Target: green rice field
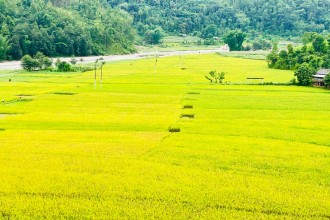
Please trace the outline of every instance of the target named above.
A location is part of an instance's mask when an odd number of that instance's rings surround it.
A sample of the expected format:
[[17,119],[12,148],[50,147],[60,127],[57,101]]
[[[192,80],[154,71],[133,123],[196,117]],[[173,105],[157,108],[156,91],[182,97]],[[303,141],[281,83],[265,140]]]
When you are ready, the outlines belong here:
[[[277,85],[247,85],[246,77],[263,77],[265,82],[287,83],[293,78],[293,72],[268,69],[266,61],[226,57],[212,55],[192,55],[181,57],[159,57],[156,64],[155,58],[107,64],[103,70],[103,80],[101,85],[99,69],[96,86],[94,82],[94,72],[78,73],[20,72],[10,75],[6,71],[0,77],[0,114],[0,219],[330,219],[330,91],[320,88]],[[225,85],[210,84],[204,77],[211,70],[225,71]]]

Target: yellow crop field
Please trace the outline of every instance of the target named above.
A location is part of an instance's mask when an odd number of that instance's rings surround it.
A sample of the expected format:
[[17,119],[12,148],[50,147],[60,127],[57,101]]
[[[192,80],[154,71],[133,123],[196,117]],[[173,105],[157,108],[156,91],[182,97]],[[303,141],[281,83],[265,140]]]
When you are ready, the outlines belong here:
[[[246,85],[246,78],[253,77],[264,78],[264,82],[287,83],[293,78],[293,72],[269,69],[265,61],[234,58],[213,54],[152,58],[133,61],[111,63],[104,66],[102,84],[100,80],[100,70],[97,71],[97,81],[94,85],[94,72],[79,73],[21,72],[0,74],[0,119],[0,219],[330,219],[330,209],[330,91],[318,88],[278,85]],[[223,85],[210,84],[204,77],[211,70],[223,71],[226,75]],[[169,128],[176,129],[181,132],[169,132]]]

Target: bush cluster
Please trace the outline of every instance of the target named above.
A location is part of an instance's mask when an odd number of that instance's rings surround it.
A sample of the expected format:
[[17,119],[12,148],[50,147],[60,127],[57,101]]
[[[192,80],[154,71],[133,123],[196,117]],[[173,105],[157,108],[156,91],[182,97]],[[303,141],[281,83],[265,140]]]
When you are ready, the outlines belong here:
[[[268,61],[268,66],[271,68],[289,70],[296,70],[295,75],[297,77],[299,85],[310,85],[312,82],[312,76],[316,73],[318,69],[323,68],[330,68],[330,36],[325,36],[315,33],[311,32],[307,32],[302,37],[304,45],[300,47],[293,47],[290,43],[287,47],[287,50],[283,50],[278,52],[276,45],[272,51],[267,57]],[[325,82],[327,87],[328,83]]]
[[33,57],[32,57],[29,55],[25,55],[21,60],[21,64],[23,69],[29,71],[36,71],[50,68],[52,65],[52,60],[48,57],[43,55],[43,53],[39,52]]

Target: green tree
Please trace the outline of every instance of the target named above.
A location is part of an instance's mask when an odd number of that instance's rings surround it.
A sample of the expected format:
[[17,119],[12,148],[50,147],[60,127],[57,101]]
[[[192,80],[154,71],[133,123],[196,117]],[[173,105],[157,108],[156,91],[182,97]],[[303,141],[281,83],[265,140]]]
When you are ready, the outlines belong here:
[[327,44],[324,37],[320,35],[318,35],[314,40],[312,43],[313,47],[315,51],[321,53],[325,53],[327,49]]
[[0,61],[3,60],[7,59],[7,54],[9,51],[10,50],[10,46],[7,38],[0,35]]
[[44,65],[44,69],[48,69],[48,68],[52,67],[53,62],[52,61],[49,57],[44,57],[43,63]]
[[20,41],[19,36],[15,35],[14,35],[11,40],[11,47],[9,53],[12,57],[13,59],[17,60],[21,58],[23,54],[23,53],[22,49],[20,45]]
[[311,43],[314,41],[318,34],[315,32],[305,32],[302,37],[302,41],[304,45],[308,45],[306,44]]
[[303,63],[303,64],[299,66],[298,70],[296,71],[294,75],[297,77],[299,85],[307,86],[311,85],[312,81],[312,76],[313,76],[315,72],[307,63]]
[[327,74],[325,77],[324,82],[326,87],[330,87],[330,74]]
[[216,37],[219,35],[218,27],[214,24],[210,24],[212,25],[208,25],[205,29],[202,30],[202,37],[205,39]]
[[72,66],[68,63],[64,61],[60,62],[57,64],[57,71],[60,72],[68,72],[73,71]]
[[323,57],[322,67],[325,68],[330,69],[330,53],[328,54],[327,55]]
[[34,59],[29,55],[25,55],[21,60],[21,64],[23,69],[29,71],[37,70],[40,69],[40,64],[38,60]]
[[278,53],[275,51],[273,51],[267,55],[267,60],[269,69],[270,68],[274,68],[279,58]]
[[210,71],[208,75],[204,77],[207,79],[212,83],[222,83],[225,78],[225,73],[223,72],[218,72],[214,70],[212,71]]
[[39,65],[39,69],[42,69],[44,65],[44,63],[45,55],[41,52],[37,52],[37,53],[33,58],[38,61]]
[[243,49],[242,45],[246,36],[246,34],[239,30],[233,30],[235,31],[230,31],[224,38],[224,42],[229,45],[230,51],[241,51]]
[[159,28],[157,28],[153,30],[148,30],[145,34],[145,35],[144,39],[146,43],[151,44],[158,44],[160,43],[163,36],[162,30]]

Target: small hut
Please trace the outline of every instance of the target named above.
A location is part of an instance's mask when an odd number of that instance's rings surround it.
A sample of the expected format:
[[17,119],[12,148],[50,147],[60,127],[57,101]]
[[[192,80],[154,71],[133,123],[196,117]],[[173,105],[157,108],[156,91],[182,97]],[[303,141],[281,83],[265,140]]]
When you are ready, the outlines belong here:
[[313,82],[315,86],[324,86],[324,82],[326,75],[330,74],[330,69],[321,69],[314,75],[313,76]]

